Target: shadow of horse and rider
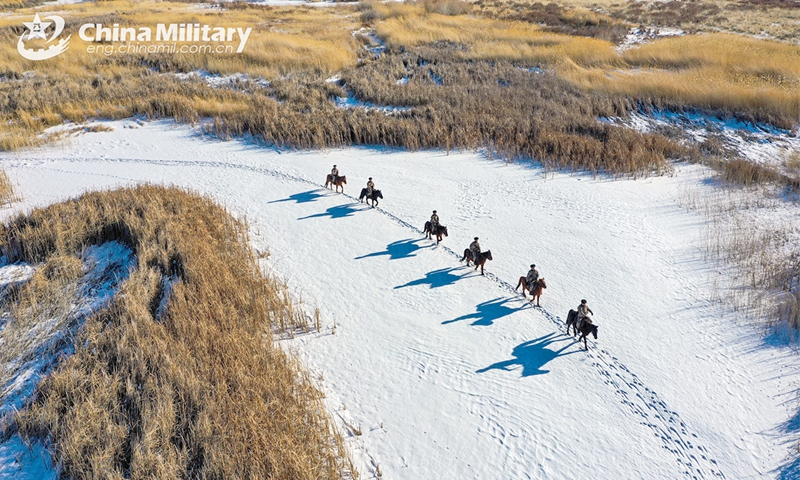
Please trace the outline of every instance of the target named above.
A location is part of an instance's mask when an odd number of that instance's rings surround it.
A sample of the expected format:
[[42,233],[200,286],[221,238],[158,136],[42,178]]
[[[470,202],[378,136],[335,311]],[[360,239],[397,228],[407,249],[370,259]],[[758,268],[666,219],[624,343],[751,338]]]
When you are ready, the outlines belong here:
[[[493,370],[501,370],[508,371],[521,367],[521,376],[526,377],[550,373],[542,368],[554,359],[579,352],[577,350],[565,351],[573,344],[568,337],[555,333],[551,333],[536,339],[524,342],[515,347],[512,352],[513,359],[502,361],[476,371],[476,373],[483,373]],[[560,345],[560,342],[568,342]],[[547,347],[559,347],[553,349]]]
[[[553,333],[535,340],[528,341],[516,347],[512,353],[516,359],[497,363],[477,371],[482,373],[492,369],[508,370],[511,366],[521,365],[523,370],[522,377],[549,373],[540,367],[558,356],[576,352],[563,352],[574,343],[570,342],[556,351],[544,348],[557,342],[568,340],[568,336]],[[514,307],[509,304],[515,297],[492,299],[478,304],[475,312],[442,322],[443,325],[472,320],[471,326],[492,326],[495,321],[521,310],[527,306]],[[471,273],[460,274],[461,267],[451,267],[438,269],[426,273],[424,277],[394,287],[394,290],[417,286],[427,285],[431,288],[438,288],[452,285],[463,279],[475,276]],[[393,241],[387,245],[385,250],[367,254],[354,258],[357,260],[374,257],[387,256],[390,261],[414,257],[422,250],[434,246],[422,244],[423,239],[409,239]],[[374,206],[384,197],[379,190],[373,190],[371,196],[365,187],[361,192],[359,203],[352,203],[330,207],[323,212],[299,218],[304,219],[327,217],[334,219],[349,217],[361,210],[360,205],[365,199]],[[578,344],[582,340],[587,351],[586,337],[591,334],[597,340],[597,326],[590,324],[582,325],[579,331],[574,311],[570,310],[566,327],[568,335],[570,327],[574,329],[573,337],[580,333]],[[532,294],[531,305],[535,299],[538,308],[542,292],[547,286],[543,277],[531,285],[526,284],[525,277],[520,277],[516,289],[522,288],[522,295],[527,300],[527,293]],[[468,267],[474,264],[476,272],[479,267],[482,275],[487,261],[493,260],[492,251],[488,250],[475,255],[467,248],[460,259]],[[270,203],[289,202],[293,201],[298,204],[313,202],[327,196],[316,189],[291,195],[283,199],[271,201]],[[447,227],[442,225],[432,226],[430,222],[426,222],[423,229],[425,235],[424,239],[435,239],[438,245],[448,234]],[[326,186],[331,185],[343,189],[347,177],[342,176],[334,180],[328,175]]]

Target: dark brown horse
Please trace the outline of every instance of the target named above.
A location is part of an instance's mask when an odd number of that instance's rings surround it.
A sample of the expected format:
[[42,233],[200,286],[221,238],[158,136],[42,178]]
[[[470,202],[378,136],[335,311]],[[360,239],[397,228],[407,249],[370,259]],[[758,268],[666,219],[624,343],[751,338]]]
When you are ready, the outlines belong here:
[[591,333],[596,341],[597,338],[598,327],[591,323],[584,321],[582,325],[577,329],[580,334],[578,338],[578,344],[582,339],[584,342],[585,350],[589,351],[588,350],[588,346],[586,338]]
[[377,199],[383,199],[381,191],[374,189],[371,195],[367,193],[367,188],[362,188],[360,196],[358,201],[362,202],[366,199],[368,202],[371,201],[371,206],[374,207],[379,203]]
[[[475,270],[479,267],[481,268],[481,274],[484,275],[484,266],[487,260],[491,260],[493,259],[490,249],[485,252],[480,252],[475,260]],[[460,261],[467,260],[467,265],[468,267],[472,259],[471,252],[468,248],[464,250],[464,255]]]
[[447,226],[437,225],[436,231],[432,231],[430,221],[426,221],[424,228],[424,233],[426,234],[426,238],[431,239],[434,234],[437,240],[437,244],[442,241],[442,235],[448,236]]
[[598,327],[592,323],[584,321],[580,328],[578,326],[578,313],[574,310],[570,310],[567,317],[567,334],[569,334],[569,329],[571,325],[573,328],[573,336],[581,334],[578,338],[578,343],[583,339],[585,348],[588,352],[588,345],[586,339],[589,334],[593,335],[595,341],[597,338]]
[[338,176],[335,180],[331,174],[327,174],[326,180],[325,187],[329,189],[329,185],[335,186],[335,190],[338,194],[338,188],[341,187],[342,189],[342,194],[344,189],[343,185],[347,183],[346,176]]
[[532,294],[533,296],[530,301],[532,302],[536,299],[537,306],[540,306],[539,299],[542,293],[543,289],[548,288],[543,277],[535,281],[533,286],[531,290],[528,290],[526,281],[526,277],[522,276],[524,277],[520,277],[518,284],[515,290],[519,289],[520,286],[522,286],[522,291],[524,298],[526,294],[526,291]]

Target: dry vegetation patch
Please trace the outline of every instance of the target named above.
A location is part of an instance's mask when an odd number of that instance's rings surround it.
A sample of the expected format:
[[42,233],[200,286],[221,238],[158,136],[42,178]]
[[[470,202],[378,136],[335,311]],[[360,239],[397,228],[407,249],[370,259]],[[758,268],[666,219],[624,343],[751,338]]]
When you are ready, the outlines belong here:
[[[586,8],[569,8],[565,5],[514,3],[491,19],[475,15],[484,7],[444,1],[369,3],[333,9],[277,8],[235,3],[228,10],[200,9],[184,4],[116,1],[63,7],[71,26],[86,22],[152,25],[164,21],[192,21],[256,26],[244,55],[232,56],[162,54],[62,56],[38,66],[34,75],[13,48],[22,17],[0,17],[0,58],[6,58],[0,77],[0,150],[7,150],[36,145],[53,137],[43,134],[46,128],[67,120],[79,123],[91,118],[168,117],[190,122],[212,119],[207,131],[223,136],[249,134],[274,145],[307,148],[357,144],[388,145],[409,148],[491,148],[510,159],[533,158],[552,168],[581,168],[596,172],[639,174],[665,171],[665,158],[685,157],[686,151],[661,135],[641,136],[597,123],[597,116],[621,116],[635,108],[706,109],[784,127],[794,126],[800,116],[800,46],[720,34],[691,36],[662,40],[620,53],[614,48],[622,23]],[[200,70],[218,74],[243,73],[270,81],[239,82],[214,89],[199,78],[181,79],[171,74]],[[331,99],[349,94],[362,101],[413,108],[388,115],[376,110],[335,108]],[[388,46],[385,56],[375,59],[380,47],[360,28],[364,21]],[[334,71],[347,81],[347,88],[324,82]],[[586,31],[594,37],[567,35]],[[535,25],[540,20],[557,24]]]
[[14,187],[12,182],[8,175],[4,170],[0,170],[0,204],[4,205],[12,202],[17,200],[17,196],[15,194]]
[[797,202],[787,202],[783,189],[755,184],[754,176],[772,174],[755,169],[749,165],[740,165],[742,172],[724,170],[721,175],[722,183],[715,188],[696,193],[686,192],[681,199],[685,206],[703,214],[709,223],[704,236],[705,250],[708,257],[727,269],[728,275],[714,279],[716,297],[750,320],[756,321],[767,333],[778,332],[796,340],[800,324],[800,256],[797,252],[797,244],[800,240],[800,230],[792,219],[796,214]]
[[[2,227],[2,243],[9,257],[32,263],[47,261],[56,278],[72,279],[70,260],[86,246],[113,240],[129,246],[137,255],[138,267],[124,283],[111,305],[89,318],[75,343],[75,352],[39,385],[33,403],[13,417],[12,428],[26,437],[46,440],[68,478],[254,478],[299,479],[339,478],[354,473],[320,403],[320,395],[297,364],[272,342],[273,330],[309,329],[307,318],[294,307],[280,284],[263,276],[247,243],[247,226],[207,198],[172,188],[146,186],[89,194],[15,218]],[[33,282],[20,301],[38,296],[56,283],[52,280],[41,289]],[[166,312],[157,317],[167,278],[172,280]]]

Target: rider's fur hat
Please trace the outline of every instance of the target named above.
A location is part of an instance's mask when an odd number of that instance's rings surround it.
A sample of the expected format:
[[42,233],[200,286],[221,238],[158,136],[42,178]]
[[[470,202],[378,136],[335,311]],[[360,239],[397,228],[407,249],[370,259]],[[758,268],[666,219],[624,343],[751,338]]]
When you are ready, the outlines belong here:
[[476,241],[480,238],[478,237],[474,237],[474,241],[475,239]]
[[435,210],[433,210],[433,213],[437,213],[437,211]]
[[530,267],[530,268],[534,268],[537,266],[535,264],[531,264]]
[[584,299],[582,299],[581,302],[581,304],[585,304],[588,302]]

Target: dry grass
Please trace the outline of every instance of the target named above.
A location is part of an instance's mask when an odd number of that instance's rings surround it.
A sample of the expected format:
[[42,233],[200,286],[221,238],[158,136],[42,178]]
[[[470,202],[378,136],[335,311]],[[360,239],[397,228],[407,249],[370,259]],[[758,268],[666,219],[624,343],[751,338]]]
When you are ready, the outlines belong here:
[[664,39],[619,53],[611,42],[592,38],[576,37],[545,32],[540,27],[521,22],[509,22],[475,17],[423,14],[407,5],[403,10],[392,11],[382,16],[387,19],[376,24],[376,32],[392,46],[399,48],[442,42],[449,42],[464,45],[461,58],[512,61],[552,67],[557,75],[586,90],[634,97],[645,103],[676,108],[690,107],[731,112],[746,120],[769,122],[781,127],[792,127],[800,118],[800,46],[727,34],[695,35]]
[[[4,205],[12,202],[17,200],[12,182],[8,175],[4,170],[0,170],[0,204]],[[1,146],[0,150],[2,150]]]
[[376,33],[391,47],[410,47],[439,42],[448,42],[466,45],[470,48],[459,56],[472,59],[518,61],[533,65],[543,63],[554,64],[565,59],[584,66],[607,65],[614,64],[618,58],[612,43],[602,40],[551,33],[529,23],[497,20],[466,16],[452,16],[422,13],[419,8],[388,16],[385,20],[376,24]]
[[0,385],[6,385],[25,368],[26,362],[37,360],[43,353],[40,348],[57,348],[48,341],[60,332],[68,331],[73,320],[71,316],[79,297],[78,287],[83,271],[82,262],[77,257],[55,255],[48,258],[42,267],[36,271],[33,277],[22,285],[15,285],[3,291],[0,303],[5,319],[4,325],[0,333],[0,341],[4,347],[0,351],[0,364],[10,367],[0,370]]
[[190,4],[167,2],[132,2],[125,0],[114,0],[59,6],[59,14],[66,20],[66,30],[73,33],[69,51],[46,62],[34,62],[23,59],[16,51],[16,41],[22,21],[30,21],[35,11],[31,9],[21,9],[8,16],[0,17],[0,71],[20,73],[31,70],[44,75],[67,75],[71,78],[92,77],[117,78],[128,75],[132,65],[127,56],[115,54],[109,56],[87,53],[87,44],[77,36],[77,28],[84,23],[119,24],[123,26],[147,26],[154,28],[157,23],[200,23],[212,26],[254,28],[242,54],[175,54],[173,59],[182,72],[203,69],[217,74],[242,73],[269,78],[300,72],[316,72],[322,74],[331,74],[356,63],[358,46],[351,33],[358,25],[357,18],[349,8],[339,9],[259,7],[220,9],[202,9]]
[[763,186],[731,188],[723,183],[724,188],[715,189],[702,194],[686,192],[681,200],[685,206],[704,215],[709,224],[704,239],[706,255],[727,271],[726,280],[714,280],[717,298],[746,318],[764,327],[765,331],[777,330],[795,339],[800,328],[800,260],[796,248],[800,233],[795,222],[777,220],[776,211],[795,215],[796,204],[787,204],[781,190]]
[[541,26],[546,30],[553,32],[580,36],[593,37],[617,43],[624,39],[630,28],[629,24],[600,12],[597,7],[587,8],[573,4],[566,6],[555,3],[544,4],[538,1],[510,0],[480,0],[475,3],[479,8],[481,13],[487,17],[513,21],[522,21]]
[[[332,9],[254,7],[237,3],[225,12],[204,11],[185,4],[116,1],[64,7],[70,26],[88,19],[150,24],[160,21],[191,21],[257,26],[244,55],[227,57],[165,55],[134,55],[92,56],[60,57],[44,64],[34,77],[23,74],[31,67],[12,50],[20,18],[0,17],[0,57],[5,59],[0,87],[0,150],[33,146],[50,139],[42,131],[67,119],[79,124],[89,118],[121,118],[136,115],[174,118],[188,123],[213,118],[212,131],[223,136],[251,133],[268,143],[305,148],[357,144],[389,145],[410,148],[491,148],[511,158],[535,158],[554,168],[585,168],[595,172],[639,174],[664,170],[664,157],[682,157],[686,153],[660,136],[638,136],[597,124],[592,115],[625,115],[634,105],[715,110],[784,127],[794,125],[800,117],[800,72],[793,71],[800,47],[728,35],[693,36],[661,41],[619,54],[611,41],[554,33],[525,21],[509,21],[464,15],[446,0],[431,0],[419,3],[378,3]],[[412,110],[395,115],[333,108],[330,97],[346,95],[338,86],[320,81],[339,70],[360,99],[381,104],[413,106]],[[180,81],[164,73],[199,70],[223,73],[242,72],[271,79],[269,87],[250,84],[212,89],[199,80]],[[620,25],[590,10],[543,7],[567,29],[600,26],[612,30]],[[360,45],[371,42],[367,36],[350,34],[360,25],[359,18],[371,23],[389,47],[388,57],[376,60]],[[536,79],[536,74],[512,70],[512,66],[538,66],[568,82]],[[555,116],[551,107],[539,108],[543,100],[547,105],[569,104]],[[395,86],[396,81],[409,74],[415,78],[409,85]],[[436,77],[443,85],[421,84],[420,80]],[[547,99],[536,92],[539,87],[551,92]],[[413,64],[419,60],[434,63],[431,67]]]
[[[135,188],[89,194],[15,218],[2,228],[2,243],[9,257],[33,263],[73,258],[84,246],[115,240],[130,246],[137,256],[138,268],[123,285],[111,305],[87,320],[72,355],[39,385],[34,402],[15,416],[13,425],[24,437],[47,440],[68,478],[242,478],[305,479],[340,478],[352,469],[320,403],[320,395],[296,363],[272,342],[272,330],[307,328],[308,319],[292,306],[283,286],[263,276],[247,243],[247,226],[207,198],[172,188],[144,186]],[[164,277],[175,278],[166,314],[156,320],[155,311],[161,300]],[[33,282],[16,309],[32,310],[26,298],[39,298],[51,288],[52,280],[41,289]],[[73,269],[48,269],[71,280]]]
[[601,7],[612,16],[636,25],[653,25],[671,27],[678,27],[691,32],[730,32],[742,34],[763,36],[795,43],[800,36],[800,3],[794,0],[705,0],[690,2],[684,2],[676,0],[662,1],[647,0],[622,2]]

